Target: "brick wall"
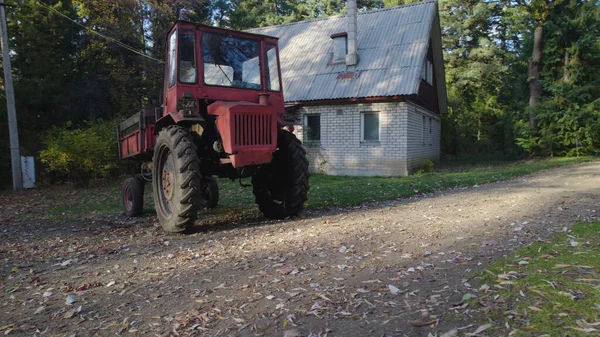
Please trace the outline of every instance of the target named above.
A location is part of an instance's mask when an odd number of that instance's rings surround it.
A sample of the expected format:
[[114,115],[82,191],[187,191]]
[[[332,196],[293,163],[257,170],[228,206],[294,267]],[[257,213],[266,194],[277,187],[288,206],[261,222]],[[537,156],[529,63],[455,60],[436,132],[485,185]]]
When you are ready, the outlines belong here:
[[419,106],[407,102],[407,112],[408,121],[407,125],[408,133],[407,144],[408,142],[407,161],[409,172],[418,167],[421,160],[425,159],[429,159],[439,164],[440,154],[441,124],[439,115],[431,112]]
[[[392,176],[407,175],[420,160],[412,157],[419,156],[424,158],[439,159],[439,119],[433,114],[405,102],[388,102],[384,103],[358,103],[339,105],[306,106],[299,109],[297,113],[301,116],[307,115],[320,115],[321,129],[321,142],[311,142],[306,139],[306,132],[302,126],[296,127],[295,134],[303,143],[307,150],[311,171],[321,173],[336,175]],[[379,142],[361,141],[361,116],[363,112],[379,112]],[[421,114],[427,114],[427,118],[432,117],[432,139],[424,146],[420,143],[422,148],[418,148],[414,141],[407,141],[408,136],[414,139],[415,123],[421,118]],[[418,137],[422,138],[422,134],[418,133]]]

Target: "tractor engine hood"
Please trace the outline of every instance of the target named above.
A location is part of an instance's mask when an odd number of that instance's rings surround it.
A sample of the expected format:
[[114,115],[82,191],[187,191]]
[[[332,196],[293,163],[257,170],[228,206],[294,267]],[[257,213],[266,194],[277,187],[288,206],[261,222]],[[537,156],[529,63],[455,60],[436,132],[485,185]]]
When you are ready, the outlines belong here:
[[229,154],[233,167],[241,167],[251,165],[257,165],[270,163],[273,155],[277,148],[277,122],[276,111],[272,106],[246,102],[216,101],[208,107],[208,113],[217,116],[216,123],[217,129],[220,134],[225,152]]

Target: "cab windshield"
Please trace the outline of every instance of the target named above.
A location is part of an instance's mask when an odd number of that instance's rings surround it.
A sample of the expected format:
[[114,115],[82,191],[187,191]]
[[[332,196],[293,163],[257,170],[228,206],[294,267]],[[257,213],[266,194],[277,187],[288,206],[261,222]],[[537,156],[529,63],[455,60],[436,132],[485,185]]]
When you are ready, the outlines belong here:
[[262,87],[261,78],[260,41],[258,40],[240,38],[228,35],[204,32],[202,38],[202,47],[204,78],[204,84],[211,85],[260,90]]

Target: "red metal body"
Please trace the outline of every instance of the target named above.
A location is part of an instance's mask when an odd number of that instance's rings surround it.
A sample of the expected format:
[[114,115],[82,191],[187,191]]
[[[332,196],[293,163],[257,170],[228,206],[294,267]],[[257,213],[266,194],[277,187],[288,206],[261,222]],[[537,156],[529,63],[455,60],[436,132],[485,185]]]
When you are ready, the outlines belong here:
[[229,158],[233,167],[240,167],[263,164],[271,162],[272,158],[272,154],[276,151],[277,138],[277,121],[275,117],[275,111],[273,107],[254,103],[238,102],[228,102],[220,101],[214,103],[208,107],[209,114],[217,116],[216,124],[223,141],[223,146],[226,153],[230,154]]
[[156,142],[155,127],[156,116],[158,111],[154,108],[146,108],[123,122],[118,127],[119,155],[120,159],[132,158],[141,155],[152,153],[154,146]]
[[[222,163],[230,163],[235,168],[270,163],[277,148],[277,129],[285,123],[282,117],[285,111],[279,64],[278,38],[235,31],[182,21],[177,21],[167,35],[166,48],[164,99],[163,107],[156,110],[154,120],[149,120],[140,115],[137,125],[135,116],[122,123],[119,132],[119,149],[121,158],[148,156],[155,144],[156,136],[161,129],[169,125],[176,124],[187,126],[200,125],[205,129],[211,128],[211,122],[218,133],[217,141],[221,141],[224,153],[220,154]],[[235,67],[231,63],[241,57],[246,57],[243,62],[252,61],[254,78],[242,87],[236,87]],[[215,71],[220,77],[219,69],[229,81],[224,85],[206,84],[205,72],[212,69],[213,73],[207,73],[210,80]],[[188,67],[185,74],[189,77],[189,67],[193,67],[192,80],[182,81],[182,68],[185,61]],[[276,54],[277,81],[270,80],[276,75],[269,73],[269,66],[273,72],[273,49]],[[251,55],[244,51],[236,51],[246,47],[248,42],[253,47]],[[240,44],[232,48],[228,43],[234,39]],[[215,40],[219,43],[217,48],[211,49]],[[220,64],[231,72],[229,77]],[[273,86],[280,90],[268,90]],[[203,55],[203,51],[210,55]]]

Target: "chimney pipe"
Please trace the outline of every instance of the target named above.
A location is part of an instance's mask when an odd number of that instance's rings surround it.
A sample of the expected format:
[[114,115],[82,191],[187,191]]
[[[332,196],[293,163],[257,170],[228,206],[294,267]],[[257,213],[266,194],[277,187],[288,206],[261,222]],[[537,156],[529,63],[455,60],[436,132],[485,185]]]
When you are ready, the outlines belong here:
[[346,66],[355,66],[358,62],[357,47],[357,4],[356,0],[347,0],[347,45]]

